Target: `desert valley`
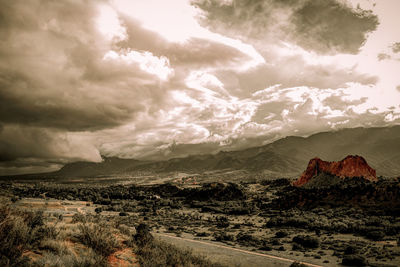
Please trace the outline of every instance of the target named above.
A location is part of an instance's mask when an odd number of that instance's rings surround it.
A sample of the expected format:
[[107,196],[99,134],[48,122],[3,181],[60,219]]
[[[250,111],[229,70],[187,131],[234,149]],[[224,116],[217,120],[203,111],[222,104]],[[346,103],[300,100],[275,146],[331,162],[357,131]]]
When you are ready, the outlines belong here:
[[[102,163],[73,163],[54,173],[3,177],[1,185],[2,205],[2,263],[6,265],[13,261],[19,264],[61,266],[68,264],[75,266],[95,264],[115,266],[221,266],[397,266],[400,262],[400,177],[378,175],[396,170],[382,168],[388,157],[399,160],[399,127],[368,129],[349,129],[333,133],[323,133],[305,138],[288,137],[266,146],[242,151],[222,152],[215,155],[203,155],[172,159],[166,162],[143,162],[106,157]],[[350,155],[338,161],[326,161],[313,157],[296,176],[292,174],[296,172],[296,156],[321,150],[320,156],[340,154],[330,149],[334,145],[350,154],[354,148],[350,146],[338,146],[337,142],[345,140],[350,143],[357,139],[369,143],[369,147],[385,147],[390,143],[394,154],[378,153],[372,158],[377,171],[361,155]],[[9,221],[10,217],[20,218],[22,225]],[[21,231],[28,231],[27,237],[21,237]],[[361,138],[368,133],[369,139]]]

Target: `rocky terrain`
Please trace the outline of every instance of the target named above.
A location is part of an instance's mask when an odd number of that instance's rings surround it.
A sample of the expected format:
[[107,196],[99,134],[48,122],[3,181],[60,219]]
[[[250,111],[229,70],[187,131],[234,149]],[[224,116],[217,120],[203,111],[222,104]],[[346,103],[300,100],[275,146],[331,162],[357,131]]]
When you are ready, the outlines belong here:
[[[311,159],[306,169],[303,173],[300,178],[293,183],[296,186],[302,186],[309,183],[313,180],[320,180],[326,178],[326,176],[333,176],[331,180],[336,180],[337,177],[342,179],[358,177],[361,177],[369,181],[375,182],[378,180],[376,176],[376,171],[368,165],[367,161],[363,157],[359,156],[348,156],[341,161],[335,162],[330,162],[324,161],[318,158]],[[321,176],[322,173],[325,177]]]

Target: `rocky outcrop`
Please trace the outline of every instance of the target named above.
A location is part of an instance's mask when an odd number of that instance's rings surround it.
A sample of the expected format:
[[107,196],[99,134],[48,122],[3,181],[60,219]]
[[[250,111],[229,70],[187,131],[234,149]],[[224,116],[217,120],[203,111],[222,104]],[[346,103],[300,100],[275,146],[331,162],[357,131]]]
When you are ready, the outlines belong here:
[[370,181],[377,181],[376,172],[373,168],[371,168],[363,157],[355,155],[357,156],[348,156],[341,161],[333,162],[324,161],[318,158],[311,159],[306,169],[303,173],[300,178],[293,183],[293,185],[298,186],[303,186],[315,177],[322,173],[328,174],[342,178],[362,177]]

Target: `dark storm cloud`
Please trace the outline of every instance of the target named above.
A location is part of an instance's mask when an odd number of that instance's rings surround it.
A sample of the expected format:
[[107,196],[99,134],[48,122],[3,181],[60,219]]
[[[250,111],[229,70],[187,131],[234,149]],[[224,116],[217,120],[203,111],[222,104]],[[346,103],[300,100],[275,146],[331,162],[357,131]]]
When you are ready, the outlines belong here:
[[46,86],[35,80],[20,73],[8,73],[7,70],[0,70],[0,101],[2,104],[0,107],[0,120],[4,123],[17,123],[29,125],[44,126],[70,130],[92,129],[92,130],[115,126],[129,119],[135,107],[138,111],[141,106],[132,107],[123,102],[110,105],[110,101],[104,102],[101,99],[97,100],[84,92],[78,96],[65,94],[57,90],[54,95],[50,93],[43,95],[34,93],[35,91],[52,90]]
[[[12,166],[14,161],[20,158],[37,159],[52,159],[58,162],[62,162],[80,159],[93,160],[101,160],[98,152],[91,144],[83,142],[82,143],[74,142],[74,138],[61,131],[52,129],[34,127],[17,125],[5,125],[0,132],[0,161],[9,162],[8,165]],[[40,164],[38,161],[36,165]]]
[[207,0],[197,0],[192,3],[206,12],[203,22],[214,30],[239,37],[244,37],[256,39],[266,39],[277,38],[283,41],[291,41],[306,49],[322,53],[357,53],[366,40],[368,33],[375,30],[378,24],[377,16],[368,11],[358,8],[354,9],[337,0],[293,0],[289,1],[277,0],[259,0],[245,1],[235,0],[229,1]]
[[[97,6],[92,2],[82,1],[13,1],[3,3],[0,12],[1,23],[0,30],[3,37],[0,41],[0,100],[2,104],[0,108],[0,121],[6,123],[16,123],[72,130],[95,130],[120,125],[132,119],[135,114],[146,109],[143,103],[143,99],[150,99],[156,103],[162,100],[163,91],[159,87],[159,83],[154,81],[154,77],[141,69],[137,65],[121,66],[111,63],[105,64],[103,57],[110,47],[95,27],[94,18],[98,13]],[[124,84],[115,89],[119,80],[125,80]],[[160,97],[147,98],[153,95]]]

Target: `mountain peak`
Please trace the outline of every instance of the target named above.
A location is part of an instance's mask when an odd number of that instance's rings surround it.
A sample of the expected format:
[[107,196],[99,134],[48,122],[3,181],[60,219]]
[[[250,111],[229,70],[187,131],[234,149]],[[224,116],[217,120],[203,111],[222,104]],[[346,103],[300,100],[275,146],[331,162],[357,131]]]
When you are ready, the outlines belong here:
[[292,184],[296,186],[301,186],[307,183],[316,176],[321,173],[325,173],[333,175],[342,178],[364,177],[366,179],[370,181],[377,181],[376,175],[376,171],[368,165],[367,161],[363,157],[356,155],[349,155],[340,161],[334,162],[324,161],[317,157],[310,160],[306,169],[303,173],[300,178]]

